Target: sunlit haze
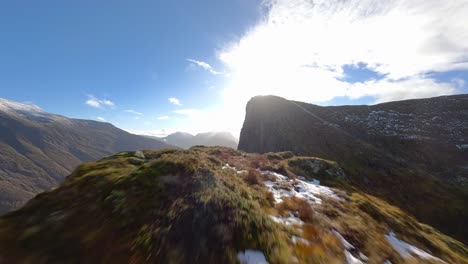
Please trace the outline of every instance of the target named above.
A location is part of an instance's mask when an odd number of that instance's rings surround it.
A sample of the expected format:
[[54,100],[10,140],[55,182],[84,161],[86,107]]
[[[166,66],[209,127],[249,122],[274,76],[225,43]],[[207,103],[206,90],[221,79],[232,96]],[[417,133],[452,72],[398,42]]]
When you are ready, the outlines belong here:
[[320,1],[292,0],[260,1],[236,0],[229,1],[179,1],[178,5],[153,1],[128,2],[124,1],[80,2],[79,8],[71,3],[47,1],[32,4],[20,3],[1,3],[0,8],[0,26],[2,33],[0,52],[2,63],[0,74],[0,97],[34,104],[48,111],[72,117],[108,122],[133,133],[162,136],[178,130],[193,133],[212,131],[229,131],[238,138],[245,114],[245,105],[250,98],[257,95],[277,95],[290,99],[322,105],[372,104],[396,100],[468,93],[468,2],[463,0],[361,1],[324,0]]

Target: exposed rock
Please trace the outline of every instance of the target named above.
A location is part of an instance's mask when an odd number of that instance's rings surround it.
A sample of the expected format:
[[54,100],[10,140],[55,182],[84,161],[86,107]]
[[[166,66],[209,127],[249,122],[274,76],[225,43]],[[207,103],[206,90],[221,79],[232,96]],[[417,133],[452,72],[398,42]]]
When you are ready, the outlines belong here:
[[[240,138],[239,149],[255,153],[290,151],[297,155],[313,156],[337,161],[343,169],[349,182],[370,193],[380,196],[412,213],[423,221],[438,227],[444,231],[468,242],[468,230],[464,227],[468,219],[468,207],[464,206],[468,198],[468,152],[464,148],[468,141],[468,94],[424,99],[400,101],[368,106],[333,106],[325,107],[294,101],[290,101],[274,96],[261,96],[252,98],[247,105],[245,119]],[[310,171],[320,170],[319,165],[309,164]]]

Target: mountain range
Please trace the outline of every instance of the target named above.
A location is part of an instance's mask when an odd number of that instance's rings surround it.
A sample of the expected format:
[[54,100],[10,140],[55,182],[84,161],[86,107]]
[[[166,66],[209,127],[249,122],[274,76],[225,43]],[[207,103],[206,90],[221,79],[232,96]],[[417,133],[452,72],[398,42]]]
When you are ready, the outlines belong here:
[[187,149],[193,146],[201,145],[206,146],[222,146],[234,148],[237,148],[238,140],[228,132],[215,132],[199,133],[195,135],[195,136],[189,133],[180,132],[176,132],[165,137],[158,139],[169,144],[183,148]]
[[37,194],[55,187],[69,174],[73,171],[76,166],[84,162],[96,160],[120,151],[141,149],[145,148],[154,149],[166,148],[171,146],[161,141],[131,134],[119,129],[108,123],[94,121],[68,118],[60,115],[48,113],[33,105],[19,103],[0,98],[0,214],[20,207],[28,200]]
[[[239,150],[260,153],[291,151],[298,155],[314,156],[337,161],[343,169],[349,179],[351,186],[381,198],[415,216],[422,221],[436,227],[446,233],[468,243],[468,230],[466,226],[468,219],[468,95],[455,95],[424,99],[400,101],[367,106],[332,106],[324,107],[285,99],[273,96],[263,96],[251,98],[246,108],[246,116],[240,137]],[[332,185],[338,183],[330,181]]]
[[468,94],[425,99],[401,101],[368,106],[342,106],[324,107],[271,96],[253,97],[248,104],[237,150],[223,146],[207,147],[198,145],[209,144],[220,145],[233,136],[223,133],[204,133],[196,135],[176,133],[161,140],[130,134],[107,123],[69,118],[45,112],[37,106],[0,99],[0,211],[6,214],[0,217],[0,263],[295,263],[440,263],[468,263],[467,231],[468,171]]

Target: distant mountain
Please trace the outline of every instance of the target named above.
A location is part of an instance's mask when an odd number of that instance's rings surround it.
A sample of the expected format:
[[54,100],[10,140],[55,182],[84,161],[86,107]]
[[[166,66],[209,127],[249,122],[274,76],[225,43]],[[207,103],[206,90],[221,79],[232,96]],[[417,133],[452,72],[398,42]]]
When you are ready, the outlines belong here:
[[[0,217],[0,262],[45,264],[54,263],[200,263],[247,264],[284,263],[377,263],[412,264],[416,263],[451,264],[468,264],[468,247],[433,228],[423,224],[399,209],[377,198],[346,186],[348,177],[336,162],[310,157],[298,157],[289,152],[262,155],[246,153],[223,147],[198,147],[187,150],[175,149],[122,152],[97,161],[81,165],[56,189],[36,196],[20,209]],[[342,182],[341,188],[327,187],[325,182]]]
[[159,139],[164,142],[173,145],[183,148],[189,148],[193,146],[199,145],[208,146],[222,146],[234,148],[237,148],[238,140],[228,132],[216,132],[200,133],[194,136],[192,134],[181,132],[177,132]]
[[86,120],[72,119],[59,115],[48,113],[36,106],[14,102],[4,99],[0,99],[0,214],[17,208],[38,193],[55,187],[80,163],[99,159],[119,151],[141,149],[159,149],[170,146],[160,141],[130,134],[107,123]]
[[381,197],[411,213],[421,220],[463,241],[468,243],[468,230],[466,226],[468,216],[468,94],[433,98],[393,102],[369,106],[334,106],[324,107],[285,99],[273,96],[254,97],[247,105],[245,121],[240,136],[239,149],[250,152],[291,151],[297,154],[320,157],[338,161],[354,186],[371,194]]

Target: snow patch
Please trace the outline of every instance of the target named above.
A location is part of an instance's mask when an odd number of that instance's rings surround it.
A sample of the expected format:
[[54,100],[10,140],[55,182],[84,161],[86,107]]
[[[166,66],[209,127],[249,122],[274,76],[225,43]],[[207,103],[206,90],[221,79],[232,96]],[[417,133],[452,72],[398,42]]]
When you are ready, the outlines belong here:
[[[273,195],[276,204],[282,202],[284,197],[299,197],[308,200],[309,202],[321,204],[322,200],[316,196],[320,195],[342,200],[329,188],[324,186],[320,186],[320,181],[318,180],[307,181],[304,177],[300,176],[294,180],[290,179],[286,176],[270,171],[259,171],[264,175],[268,174],[275,177],[275,181],[268,180],[263,183]],[[367,260],[367,257],[360,253],[336,231],[332,229],[332,231],[341,241],[345,248],[344,253],[348,264],[364,264],[360,259]],[[273,221],[289,226],[294,225],[301,226],[305,223],[300,219],[296,217],[290,212],[288,217],[270,216]],[[294,244],[299,243],[307,245],[310,245],[311,242],[303,238],[295,236],[292,236],[291,240]],[[353,250],[358,253],[359,258],[353,256],[349,250]],[[285,190],[288,186],[293,187],[289,190]]]
[[464,149],[468,149],[468,144],[459,144],[455,146],[457,147],[457,148],[461,150]]
[[248,249],[243,252],[239,252],[237,255],[237,257],[240,263],[243,264],[268,264],[268,263],[264,255],[261,251],[253,250]]
[[314,179],[309,183],[316,185],[320,185],[320,181],[318,180]]
[[[288,177],[275,172],[267,171],[260,171],[260,173],[274,176],[276,179],[276,181],[265,181],[264,184],[273,194],[276,203],[282,202],[284,197],[296,197],[303,198],[314,203],[321,204],[322,200],[316,196],[321,195],[331,197],[337,199],[341,199],[329,188],[324,186],[320,186],[320,181],[316,180],[306,181],[304,177],[300,177],[295,180],[289,179]],[[288,184],[292,187],[291,190],[286,190],[279,187],[280,183],[284,183]]]
[[392,230],[389,234],[385,235],[386,238],[396,251],[404,258],[414,258],[413,256],[415,255],[423,259],[428,259],[438,261],[445,263],[444,261],[414,246],[403,241],[398,239],[393,231]]
[[246,170],[237,170],[237,168],[229,165],[227,162],[222,168],[224,170],[228,169],[231,170],[235,171],[237,174],[241,174],[248,173],[248,171]]
[[308,245],[312,244],[309,241],[301,237],[298,237],[293,235],[291,238],[292,243],[295,244],[300,243],[308,246]]
[[358,252],[359,258],[355,257],[351,254],[350,250],[354,250],[357,251],[354,246],[345,239],[340,233],[335,230],[332,230],[332,232],[340,241],[344,247],[345,248],[344,253],[346,258],[346,262],[349,264],[363,264],[361,260],[367,261],[368,258],[363,254],[360,252]]
[[278,173],[272,171],[268,171],[269,170],[265,171],[261,171],[259,172],[265,175],[266,174],[272,175],[278,179],[281,180],[286,181],[291,180],[288,177]]
[[44,111],[39,107],[33,104],[27,103],[20,103],[0,98],[0,111],[4,112],[10,115],[22,117],[36,122],[45,123],[60,122],[63,124],[70,125],[73,123],[67,118],[59,115],[48,113]]
[[363,254],[360,252],[359,253],[359,258],[365,262],[369,261],[368,260],[368,257]]
[[228,169],[230,169],[236,171],[238,170],[236,168],[231,166],[227,163],[222,167],[223,170]]
[[272,191],[275,201],[275,203],[280,203],[282,202],[284,197],[291,197],[295,196],[295,192],[292,190],[286,190],[278,187],[278,184],[275,182],[269,181],[265,181],[264,184],[269,190],[271,193]]
[[357,258],[352,255],[348,250],[345,250],[344,252],[346,259],[346,263],[351,264],[363,264],[363,262]]
[[346,249],[354,249],[354,246],[353,246],[338,232],[334,230],[332,230],[332,232],[340,241],[345,248]]
[[43,112],[43,110],[39,107],[33,104],[24,103],[20,103],[0,98],[0,110],[7,111],[13,111],[32,112]]
[[271,218],[274,222],[283,224],[288,226],[293,225],[303,225],[304,223],[302,220],[296,217],[290,213],[291,214],[287,217],[282,217],[272,216],[270,215]]

